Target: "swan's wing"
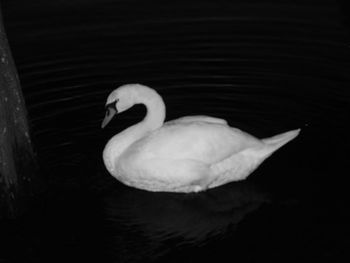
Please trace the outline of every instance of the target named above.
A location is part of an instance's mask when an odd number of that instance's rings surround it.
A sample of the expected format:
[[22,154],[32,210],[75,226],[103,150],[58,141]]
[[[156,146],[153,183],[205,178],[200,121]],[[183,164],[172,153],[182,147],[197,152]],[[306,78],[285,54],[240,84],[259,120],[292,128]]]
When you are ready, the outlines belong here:
[[187,116],[183,117],[173,120],[166,122],[166,125],[170,125],[182,123],[201,122],[215,123],[220,124],[227,125],[227,121],[226,120],[214,117],[206,116],[202,115],[198,115],[196,116]]
[[131,145],[125,154],[134,156],[132,158],[140,158],[144,160],[157,158],[176,159],[189,159],[203,162],[207,164],[212,164],[222,160],[233,154],[237,153],[247,148],[262,144],[260,140],[238,129],[232,128],[226,125],[203,122],[193,122],[191,123],[179,123],[175,125],[167,125],[155,131]]

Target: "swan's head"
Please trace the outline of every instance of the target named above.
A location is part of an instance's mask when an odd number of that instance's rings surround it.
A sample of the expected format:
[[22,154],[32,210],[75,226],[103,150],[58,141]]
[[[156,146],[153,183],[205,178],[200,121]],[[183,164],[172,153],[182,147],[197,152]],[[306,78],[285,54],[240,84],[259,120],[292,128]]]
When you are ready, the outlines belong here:
[[123,85],[119,87],[110,93],[107,99],[106,105],[105,106],[106,110],[106,114],[104,119],[102,123],[102,128],[104,128],[112,119],[116,114],[127,110],[136,104],[138,96],[141,90],[145,89],[149,89],[148,87],[138,84],[126,84],[128,85]]

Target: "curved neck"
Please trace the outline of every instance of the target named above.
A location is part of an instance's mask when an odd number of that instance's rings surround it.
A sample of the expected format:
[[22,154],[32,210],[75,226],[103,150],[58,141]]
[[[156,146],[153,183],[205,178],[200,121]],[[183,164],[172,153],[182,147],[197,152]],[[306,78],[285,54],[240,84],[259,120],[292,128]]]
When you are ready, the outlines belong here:
[[138,93],[135,97],[135,104],[143,104],[146,106],[147,112],[145,117],[141,123],[139,123],[143,125],[149,130],[147,131],[152,131],[159,128],[163,125],[165,118],[166,113],[165,106],[164,102],[160,95],[155,91],[150,89],[146,89]]
[[109,171],[113,172],[115,164],[118,158],[131,144],[145,136],[149,133],[159,128],[163,125],[165,118],[166,111],[165,110],[165,105],[162,99],[158,93],[151,89],[147,89],[139,92],[135,95],[135,104],[145,104],[147,111],[145,118],[140,122],[126,129],[112,137],[107,144],[104,150],[103,154],[103,158],[106,166]]

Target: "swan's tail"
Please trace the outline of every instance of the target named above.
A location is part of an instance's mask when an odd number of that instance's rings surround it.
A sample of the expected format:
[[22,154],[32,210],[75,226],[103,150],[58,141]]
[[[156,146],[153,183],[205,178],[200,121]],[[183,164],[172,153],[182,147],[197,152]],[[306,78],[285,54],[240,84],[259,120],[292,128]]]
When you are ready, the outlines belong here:
[[[296,137],[297,137],[300,132],[300,129],[295,129],[297,130],[293,130],[280,134],[267,138],[261,140],[263,143],[263,147],[262,147],[258,150],[257,148],[249,153],[256,156],[257,158],[261,162],[267,158],[277,150],[292,140]],[[249,148],[248,151],[250,150]]]
[[296,130],[289,131],[281,134],[275,135],[275,136],[263,139],[262,138],[262,142],[268,146],[268,148],[273,148],[274,151],[281,147],[290,141],[297,137],[300,132],[300,129],[296,129]]
[[241,153],[235,154],[220,162],[214,164],[210,166],[212,175],[217,179],[212,183],[210,187],[215,187],[224,184],[228,182],[233,181],[243,180],[267,158],[274,152],[281,147],[296,137],[299,133],[301,129],[298,129],[279,134],[272,137],[260,140],[263,143],[258,146],[245,149]]

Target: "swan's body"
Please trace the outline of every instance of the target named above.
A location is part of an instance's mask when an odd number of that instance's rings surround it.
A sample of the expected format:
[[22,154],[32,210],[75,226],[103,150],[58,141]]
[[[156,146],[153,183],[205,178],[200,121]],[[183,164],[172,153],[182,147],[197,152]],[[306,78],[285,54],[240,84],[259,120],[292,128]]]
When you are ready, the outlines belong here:
[[[104,150],[103,155],[104,163],[110,174],[123,183],[130,186],[151,191],[196,192],[215,187],[233,181],[244,180],[264,160],[276,150],[297,136],[300,130],[294,130],[266,139],[260,140],[238,129],[228,126],[226,120],[205,116],[188,116],[164,123],[165,115],[165,106],[162,99],[154,90],[142,85],[135,84],[122,86],[111,93],[107,101],[107,106],[119,112],[126,110],[139,102],[147,106],[147,115],[143,121],[132,126],[111,138]],[[114,114],[107,114],[103,126],[112,118]]]

